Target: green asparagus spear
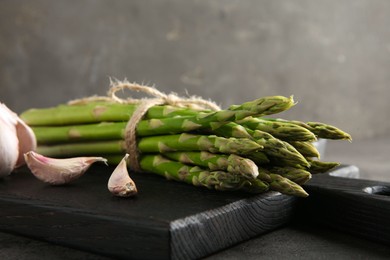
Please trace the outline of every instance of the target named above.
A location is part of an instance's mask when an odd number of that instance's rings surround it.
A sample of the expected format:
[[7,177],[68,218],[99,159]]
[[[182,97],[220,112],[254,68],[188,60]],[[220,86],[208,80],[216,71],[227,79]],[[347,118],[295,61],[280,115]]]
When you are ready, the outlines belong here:
[[342,139],[351,141],[352,139],[350,135],[349,134],[334,126],[323,123],[315,122],[309,122],[305,123],[300,121],[294,120],[288,120],[277,118],[262,118],[265,120],[273,122],[282,122],[294,124],[303,127],[307,129],[313,133],[318,137],[316,138],[331,139]]
[[[43,109],[31,109],[24,112],[20,116],[29,126],[47,125],[68,125],[92,123],[96,123],[104,121],[128,121],[130,117],[136,109],[136,105],[127,105],[104,102],[93,102],[93,103],[81,105],[60,105],[56,107]],[[232,120],[240,120],[248,116],[254,115],[258,116],[271,114],[280,112],[290,108],[294,104],[292,98],[277,96],[273,97],[265,97],[239,105],[234,110],[225,110],[206,112],[200,112],[190,115],[187,119],[197,124],[203,124],[206,122],[222,122]],[[158,118],[158,116],[153,116],[154,109],[159,109],[161,113],[156,113],[162,117],[168,113],[161,112],[162,106],[156,106],[149,109],[145,117],[148,118]],[[181,109],[183,114],[187,110]],[[239,109],[241,106],[242,110]]]
[[260,180],[255,179],[251,181],[238,175],[222,171],[209,171],[196,166],[189,166],[182,163],[170,160],[160,155],[143,155],[140,160],[140,166],[143,171],[150,172],[161,175],[169,179],[188,183],[196,186],[200,186],[217,190],[242,190],[254,193],[261,193],[268,190],[268,185]]
[[[271,97],[266,97],[258,99],[254,101],[244,103],[240,105],[233,105],[229,107],[229,110],[237,111],[241,111],[246,110],[252,112],[256,112],[259,114],[266,115],[274,114],[282,112],[289,109],[295,104],[292,95],[288,98],[281,96],[269,96]],[[246,115],[240,119],[247,117]],[[259,111],[263,111],[260,114]],[[236,118],[237,120],[240,118]]]
[[298,141],[289,141],[289,142],[299,153],[305,157],[313,157],[320,158],[320,155],[317,149],[314,145],[314,144],[310,142]]
[[255,179],[258,174],[258,168],[255,163],[251,160],[243,157],[232,154],[228,155],[220,154],[215,154],[204,151],[199,152],[175,152],[163,153],[164,157],[189,165],[193,165],[198,166],[209,169],[212,171],[226,171],[235,174],[242,175],[249,179]]
[[305,123],[311,128],[309,130],[316,134],[319,138],[330,139],[335,139],[337,140],[342,139],[351,141],[353,139],[352,138],[349,134],[334,126],[318,122],[309,122]]
[[307,197],[308,195],[307,193],[301,186],[294,182],[278,174],[273,173],[263,168],[259,168],[259,174],[257,178],[269,184],[270,190],[278,191],[284,194],[286,194],[301,197]]
[[75,142],[96,141],[113,140],[117,140],[124,139],[124,133],[127,122],[102,122],[95,124],[74,125],[58,126],[36,126],[31,127],[36,137],[38,144],[49,144],[64,143]]
[[328,171],[340,165],[340,163],[336,162],[328,162],[316,160],[309,158],[307,158],[308,162],[310,163],[310,167],[307,169],[312,173],[323,173]]
[[259,130],[255,130],[252,135],[258,144],[263,145],[263,149],[270,159],[283,161],[286,165],[293,166],[298,165],[307,166],[310,164],[306,160],[294,147],[287,143],[275,138],[268,133]]
[[213,133],[217,134],[217,135],[226,137],[245,138],[256,141],[260,145],[263,147],[262,152],[269,158],[282,159],[290,165],[297,165],[297,164],[305,166],[309,165],[305,158],[292,146],[288,143],[280,140],[274,137],[268,133],[258,130],[253,131],[253,130],[244,127],[234,122],[231,122],[213,129]]
[[269,169],[270,172],[277,174],[286,178],[300,185],[304,184],[311,179],[311,173],[308,171],[303,169],[291,167],[286,166],[284,167],[271,166]]
[[[138,150],[142,153],[163,153],[177,151],[208,151],[214,153],[219,153],[243,155],[250,153],[255,153],[263,147],[250,140],[243,140],[232,138],[226,138],[214,136],[196,135],[183,133],[179,135],[173,135],[155,136],[139,138],[138,145]],[[68,157],[77,155],[100,154],[111,154],[124,153],[126,149],[125,142],[122,140],[111,140],[113,141],[83,142],[59,144],[48,146],[38,146],[37,151],[42,154],[48,156]]]
[[[123,139],[125,134],[126,122],[104,122],[96,124],[73,125],[57,126],[33,126],[32,128],[37,138],[38,143],[43,144],[57,143],[73,141],[106,140]],[[203,122],[203,124],[194,123],[193,118],[183,117],[176,117],[172,118],[152,119],[145,120],[141,120],[137,126],[136,131],[136,135],[139,137],[145,136],[175,134],[189,132],[197,130],[198,132],[202,129],[217,128],[223,126],[227,122],[210,123]],[[237,127],[227,137],[241,137],[247,135],[250,137],[244,127]],[[206,130],[202,132],[210,132]]]
[[[270,190],[278,191],[284,194],[301,197],[305,197],[309,195],[299,185],[303,184],[311,178],[311,174],[305,170],[292,168],[293,167],[271,167],[269,171],[264,168],[255,168],[259,170],[256,172],[257,180],[268,185]],[[217,172],[226,172],[221,168],[227,168],[219,162],[206,165],[205,161],[197,158],[200,154],[205,152],[198,153],[196,152],[183,152],[181,153],[178,152],[174,153],[165,153],[163,156],[174,161],[178,161],[187,165],[194,165],[217,174]],[[239,166],[241,170],[237,171],[233,170],[227,170],[225,171],[234,174],[242,175],[242,177],[246,178],[252,182],[254,180],[252,175],[245,175],[245,170],[240,163]],[[121,155],[105,155],[104,158],[106,158],[110,164],[118,164],[123,156]],[[220,156],[224,156],[226,155],[212,154],[211,156],[220,160]],[[143,168],[146,169],[153,170],[149,168]],[[195,157],[195,160],[191,160]],[[206,161],[210,161],[208,158]]]
[[37,153],[50,157],[70,157],[81,156],[96,155],[121,154],[122,158],[126,151],[125,141],[121,140],[111,140],[113,141],[108,141],[88,142],[84,143],[82,142],[72,143],[68,143],[46,146],[40,144],[37,148]]
[[138,149],[142,152],[157,152],[161,153],[177,151],[208,151],[212,153],[218,153],[244,155],[250,153],[254,153],[262,148],[262,147],[255,142],[247,139],[225,138],[212,135],[208,136],[183,133],[179,135],[157,136],[145,137],[141,138],[138,143]]
[[294,124],[282,121],[272,121],[261,118],[248,117],[238,122],[242,125],[250,129],[255,130],[259,130],[265,132],[267,132],[276,138],[287,141],[293,140],[294,141],[316,141],[316,136],[312,132],[305,128],[301,126]]

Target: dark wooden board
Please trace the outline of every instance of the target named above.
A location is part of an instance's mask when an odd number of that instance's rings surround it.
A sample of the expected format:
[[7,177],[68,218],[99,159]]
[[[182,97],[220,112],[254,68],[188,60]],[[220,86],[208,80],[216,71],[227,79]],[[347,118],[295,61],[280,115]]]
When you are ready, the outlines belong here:
[[39,181],[25,168],[0,181],[0,230],[11,232],[59,244],[118,258],[155,259],[187,259],[200,258],[276,228],[290,221],[297,199],[273,191],[260,195],[254,195],[237,192],[218,192],[167,180],[161,177],[150,174],[132,174],[140,193],[136,198],[125,199],[113,197],[107,189],[107,182],[113,167],[94,166],[80,179],[70,185],[55,187],[47,185]]
[[318,223],[358,236],[369,239],[373,241],[390,245],[390,183],[370,180],[356,179],[358,175],[358,169],[353,166],[343,166],[329,173],[314,175],[311,181],[307,183],[304,187],[310,195],[307,199],[299,200],[297,207],[297,214],[295,219],[298,221],[309,221]]

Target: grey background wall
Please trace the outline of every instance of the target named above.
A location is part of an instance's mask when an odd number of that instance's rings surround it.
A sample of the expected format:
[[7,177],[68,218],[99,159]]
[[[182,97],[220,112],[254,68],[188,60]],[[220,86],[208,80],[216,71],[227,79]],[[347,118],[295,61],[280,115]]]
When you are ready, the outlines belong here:
[[108,76],[154,85],[164,92],[174,91],[184,96],[186,92],[212,99],[223,106],[241,102],[265,95],[292,95],[299,102],[296,107],[279,116],[307,121],[322,121],[336,125],[351,133],[355,139],[386,135],[390,130],[388,115],[390,108],[390,92],[388,87],[390,79],[390,1],[380,0],[321,1],[317,0],[280,1],[242,0],[145,0],[91,0],[73,1],[27,0],[0,0],[0,100],[18,112],[31,107],[43,107],[55,105],[71,99],[97,94],[104,95],[108,89]]

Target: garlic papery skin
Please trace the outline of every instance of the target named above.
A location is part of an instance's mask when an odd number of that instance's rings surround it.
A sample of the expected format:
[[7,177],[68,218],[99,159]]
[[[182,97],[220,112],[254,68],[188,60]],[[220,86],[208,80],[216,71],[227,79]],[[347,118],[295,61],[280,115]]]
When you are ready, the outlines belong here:
[[61,185],[66,184],[75,180],[82,176],[91,165],[96,162],[102,162],[107,163],[107,159],[100,157],[79,157],[59,159],[52,158],[44,156],[32,151],[31,151],[24,154],[25,160],[29,168],[35,177],[44,182],[53,185]]
[[23,153],[36,150],[37,144],[35,135],[31,128],[19,118],[17,114],[12,111],[4,104],[0,102],[0,178],[8,175],[16,168],[21,166],[25,164]]
[[14,113],[5,106],[4,104],[0,103],[0,178],[9,175],[14,169],[18,160],[19,154],[19,143],[16,132],[16,127],[17,121]]
[[108,190],[114,195],[120,197],[128,197],[135,196],[138,192],[137,188],[134,181],[130,178],[127,168],[127,158],[130,156],[127,153],[124,157],[114,170],[109,179],[108,184]]
[[25,161],[24,154],[30,151],[35,151],[37,147],[37,143],[35,135],[32,129],[23,121],[19,118],[17,118],[16,131],[17,136],[19,143],[18,148],[19,146],[19,154],[18,159],[16,163],[15,168],[19,167],[25,164]]

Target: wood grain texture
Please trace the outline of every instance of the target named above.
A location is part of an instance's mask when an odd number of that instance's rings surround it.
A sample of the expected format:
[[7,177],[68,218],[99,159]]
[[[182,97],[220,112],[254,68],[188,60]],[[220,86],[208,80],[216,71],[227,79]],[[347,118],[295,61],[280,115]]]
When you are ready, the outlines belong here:
[[209,211],[199,213],[195,215],[173,221],[171,224],[171,237],[172,255],[174,259],[193,259],[201,257],[227,247],[256,236],[288,222],[292,215],[295,198],[287,196],[274,192],[269,193],[237,201],[222,207]]
[[11,232],[79,249],[117,258],[136,259],[190,259],[199,258],[276,228],[288,222],[297,199],[274,192],[258,195],[235,192],[220,192],[194,187],[189,185],[166,180],[151,174],[132,174],[140,193],[136,198],[126,199],[114,197],[109,193],[106,187],[109,176],[113,169],[108,167],[96,166],[90,169],[85,176],[71,184],[57,187],[49,186],[35,179],[27,169],[22,169],[9,177],[0,181],[0,230]]
[[324,174],[314,175],[312,180],[304,188],[311,194],[306,200],[299,200],[296,219],[300,221],[311,221],[326,225],[348,233],[390,245],[390,183],[368,180],[356,179],[356,172],[357,168],[353,166],[344,166],[339,169],[340,176],[352,177],[354,178],[336,177],[337,171]]

